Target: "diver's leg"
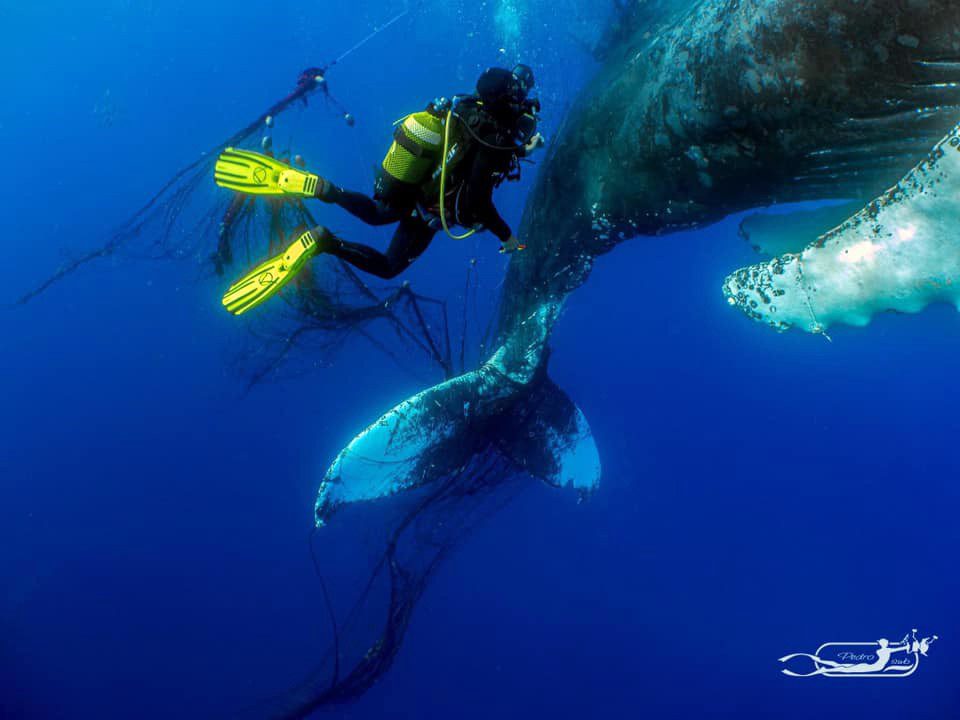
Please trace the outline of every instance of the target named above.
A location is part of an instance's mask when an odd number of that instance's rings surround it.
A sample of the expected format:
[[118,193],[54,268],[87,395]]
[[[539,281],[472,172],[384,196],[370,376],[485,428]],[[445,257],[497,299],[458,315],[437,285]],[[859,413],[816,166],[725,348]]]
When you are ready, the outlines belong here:
[[385,203],[358,192],[345,190],[332,185],[325,195],[325,199],[339,206],[369,225],[377,226],[395,223],[403,216],[403,212]]
[[411,216],[402,220],[386,253],[382,253],[368,246],[333,238],[324,244],[323,251],[342,259],[362,271],[384,279],[392,279],[401,273],[418,257],[424,252],[429,245],[436,231],[420,218]]
[[388,279],[392,277],[390,265],[386,255],[368,246],[357,243],[353,243],[336,238],[323,251],[345,261],[362,271],[379,277]]
[[386,253],[391,268],[398,275],[417,259],[429,246],[437,231],[416,214],[402,219]]
[[376,226],[394,223],[413,213],[417,200],[417,186],[401,182],[381,172],[375,183],[373,198],[361,193],[346,190],[327,181],[323,182],[323,188],[318,190],[318,197],[326,202],[337,204],[367,224]]

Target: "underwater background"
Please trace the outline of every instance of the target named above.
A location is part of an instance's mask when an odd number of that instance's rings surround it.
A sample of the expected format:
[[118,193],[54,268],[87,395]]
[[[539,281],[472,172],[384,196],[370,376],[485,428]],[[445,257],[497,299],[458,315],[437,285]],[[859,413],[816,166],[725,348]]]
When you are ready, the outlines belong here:
[[[719,286],[727,272],[756,258],[730,218],[706,230],[627,242],[598,261],[590,281],[570,299],[552,340],[551,375],[589,417],[604,465],[600,490],[587,502],[534,483],[470,537],[443,566],[422,599],[394,667],[368,694],[328,713],[342,718],[701,718],[951,718],[960,716],[958,455],[956,366],[960,326],[955,309],[938,305],[915,317],[880,315],[867,329],[835,328],[831,338],[769,333],[727,309]],[[84,269],[24,307],[4,308],[0,382],[0,716],[12,718],[216,718],[284,690],[314,666],[329,642],[323,599],[307,543],[317,485],[332,457],[372,419],[425,383],[360,341],[304,374],[247,388],[232,361],[245,327],[219,306],[226,280],[212,276],[198,253],[163,261],[118,255]],[[295,146],[312,169],[367,192],[396,120],[437,96],[469,91],[485,66],[526,62],[536,70],[547,140],[597,65],[588,52],[612,11],[607,1],[335,2],[91,2],[0,5],[0,60],[6,69],[0,128],[6,158],[0,218],[7,266],[3,303],[11,304],[65,258],[96,245],[177,170],[284,94],[302,68],[327,62],[406,9],[409,13],[329,71],[330,90],[357,119],[353,129],[320,100],[277,122],[274,142]],[[783,677],[777,658],[831,641],[898,639],[913,628],[940,637],[915,675],[899,681]],[[507,261],[490,234],[455,243],[440,236],[405,276],[424,293],[456,302],[471,260],[477,259],[482,314],[494,305]],[[330,584],[370,554],[360,530],[344,544],[316,543]],[[383,247],[390,235],[323,206],[318,219],[359,241]],[[517,228],[534,170],[520,184],[502,187],[495,198],[507,220]]]

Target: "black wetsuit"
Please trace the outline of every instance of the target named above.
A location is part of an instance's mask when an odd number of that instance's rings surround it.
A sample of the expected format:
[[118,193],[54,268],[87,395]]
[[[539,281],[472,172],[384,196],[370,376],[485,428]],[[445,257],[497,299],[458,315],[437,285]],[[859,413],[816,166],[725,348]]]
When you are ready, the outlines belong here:
[[[369,225],[378,226],[400,222],[385,254],[369,246],[336,238],[325,251],[348,262],[362,271],[387,279],[396,277],[426,250],[438,229],[421,215],[417,205],[432,204],[436,199],[420,198],[418,188],[401,184],[382,174],[376,185],[374,197],[332,186],[323,198],[338,205]],[[499,181],[509,170],[517,151],[490,148],[477,144],[459,165],[450,185],[456,188],[453,210],[457,223],[466,226],[481,225],[504,243],[510,238],[512,232],[493,204],[492,193]]]

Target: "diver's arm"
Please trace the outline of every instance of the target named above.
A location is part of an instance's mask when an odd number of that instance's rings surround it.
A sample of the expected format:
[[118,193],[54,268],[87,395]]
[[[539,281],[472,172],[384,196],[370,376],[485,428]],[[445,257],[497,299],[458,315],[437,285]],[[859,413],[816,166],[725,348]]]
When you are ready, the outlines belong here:
[[481,147],[474,158],[470,172],[462,192],[460,203],[469,221],[481,224],[498,238],[501,243],[507,243],[512,237],[511,229],[501,216],[493,203],[494,177],[503,161],[499,156],[503,151],[493,151]]

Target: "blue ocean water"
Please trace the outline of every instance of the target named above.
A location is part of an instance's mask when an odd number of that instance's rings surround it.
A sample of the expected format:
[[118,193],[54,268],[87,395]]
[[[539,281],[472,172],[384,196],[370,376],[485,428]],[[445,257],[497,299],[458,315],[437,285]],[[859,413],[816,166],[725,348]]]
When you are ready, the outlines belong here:
[[[836,329],[831,342],[798,333],[777,336],[726,308],[719,288],[725,273],[754,259],[731,219],[706,230],[626,243],[599,261],[589,283],[572,296],[552,341],[551,375],[579,404],[592,425],[605,467],[600,491],[584,505],[565,493],[533,485],[477,532],[442,567],[422,599],[394,668],[366,696],[329,713],[343,718],[703,718],[952,718],[960,715],[957,552],[960,548],[955,362],[960,346],[956,310],[936,306],[917,316],[883,316],[865,330]],[[217,718],[289,686],[316,664],[328,641],[323,601],[307,544],[316,487],[329,461],[365,424],[424,384],[364,344],[349,344],[332,365],[246,393],[229,359],[244,330],[219,307],[223,281],[208,277],[196,255],[160,262],[119,255],[89,266],[26,306],[4,310],[0,462],[0,716],[12,718]],[[406,7],[402,2],[298,3],[90,1],[0,7],[0,60],[7,69],[0,125],[7,160],[0,217],[8,270],[4,302],[11,302],[67,257],[95,246],[172,174],[288,92],[300,69],[331,60]],[[278,125],[275,136],[344,184],[366,190],[397,118],[439,95],[470,89],[480,69],[523,60],[536,69],[548,138],[596,66],[582,46],[596,39],[608,2],[509,0],[477,4],[431,0],[359,49],[329,73],[331,90],[358,119],[352,130],[319,101]],[[939,637],[915,675],[901,680],[798,679],[781,676],[778,657],[829,642],[898,639],[913,628]],[[439,238],[406,277],[433,296],[455,298],[470,259],[478,258],[484,302],[493,304],[505,266],[492,236],[457,244]],[[324,549],[323,565],[333,582],[370,555],[364,541]],[[516,228],[532,177],[498,191],[497,204]],[[325,209],[323,218],[359,240],[383,246],[389,231],[365,228]]]

